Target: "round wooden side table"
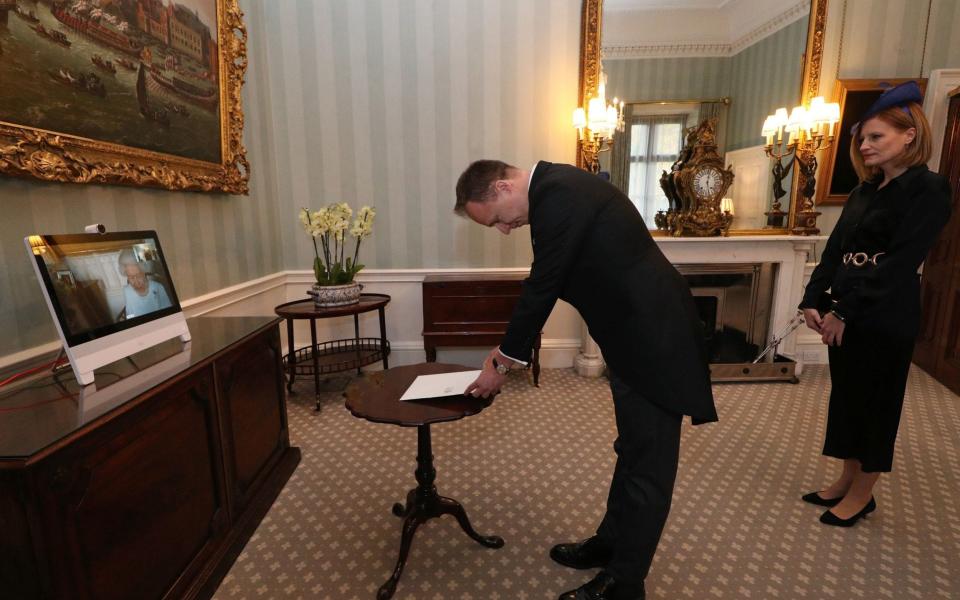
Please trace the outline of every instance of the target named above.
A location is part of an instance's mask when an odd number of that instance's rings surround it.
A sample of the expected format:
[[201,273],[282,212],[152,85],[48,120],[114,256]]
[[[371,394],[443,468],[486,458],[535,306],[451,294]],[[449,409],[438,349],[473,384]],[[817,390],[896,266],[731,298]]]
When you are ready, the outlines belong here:
[[[286,320],[288,344],[288,353],[284,360],[288,375],[287,390],[291,391],[297,375],[313,375],[316,393],[316,410],[320,411],[320,376],[355,369],[359,376],[362,367],[382,360],[383,369],[388,369],[389,342],[385,335],[385,318],[384,307],[392,300],[388,294],[361,294],[359,302],[345,306],[326,308],[317,308],[312,299],[301,300],[285,303],[275,307],[275,313]],[[335,340],[317,343],[316,320],[353,315],[355,336],[351,339]],[[359,328],[359,314],[378,310],[380,334],[379,338],[361,338]],[[294,320],[306,319],[310,320],[311,346],[294,350]]]
[[460,395],[412,401],[398,400],[417,376],[475,370],[464,366],[439,363],[422,363],[415,365],[399,367],[372,374],[351,384],[346,391],[346,407],[354,416],[375,422],[418,428],[417,467],[415,477],[418,485],[409,491],[404,504],[396,503],[392,512],[403,520],[399,557],[392,575],[378,590],[377,600],[386,600],[393,596],[407,560],[414,534],[419,526],[430,519],[446,515],[453,515],[469,537],[488,548],[501,548],[505,542],[500,536],[484,536],[474,530],[462,505],[454,499],[438,495],[434,482],[436,477],[431,446],[430,424],[456,420],[479,413],[492,403],[492,398],[485,399]]

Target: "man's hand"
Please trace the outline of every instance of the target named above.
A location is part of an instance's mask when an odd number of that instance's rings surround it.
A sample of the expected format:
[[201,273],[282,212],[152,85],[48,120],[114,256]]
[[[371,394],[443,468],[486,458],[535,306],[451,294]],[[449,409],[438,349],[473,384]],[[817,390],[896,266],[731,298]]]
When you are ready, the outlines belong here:
[[823,320],[817,310],[813,308],[807,308],[802,311],[807,327],[822,335],[822,330]]
[[495,394],[499,391],[506,379],[506,375],[502,375],[497,372],[493,365],[493,358],[497,358],[499,362],[503,359],[497,348],[494,348],[484,360],[481,373],[475,381],[468,386],[464,392],[464,395],[487,398]]
[[841,346],[843,334],[845,329],[845,323],[839,319],[832,313],[828,313],[823,318],[820,332],[822,335],[822,341],[829,346]]

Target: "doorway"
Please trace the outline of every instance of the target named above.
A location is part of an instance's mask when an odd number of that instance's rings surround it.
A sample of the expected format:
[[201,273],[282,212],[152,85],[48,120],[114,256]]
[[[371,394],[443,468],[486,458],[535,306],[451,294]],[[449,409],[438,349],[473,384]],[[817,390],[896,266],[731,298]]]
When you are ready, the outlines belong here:
[[922,319],[921,328],[913,358],[915,363],[953,391],[960,394],[960,213],[960,132],[960,87],[950,92],[948,115],[939,172],[950,180],[953,197],[953,214],[941,236],[930,252],[924,264],[921,294]]

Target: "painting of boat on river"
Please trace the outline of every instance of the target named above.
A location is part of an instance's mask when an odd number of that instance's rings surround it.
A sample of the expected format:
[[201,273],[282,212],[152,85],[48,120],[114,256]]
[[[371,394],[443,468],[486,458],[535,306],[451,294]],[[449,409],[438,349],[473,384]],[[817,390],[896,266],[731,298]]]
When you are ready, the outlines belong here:
[[0,0],[8,9],[0,23],[0,122],[55,132],[213,163],[221,162],[219,55],[217,44],[217,0],[15,0]]

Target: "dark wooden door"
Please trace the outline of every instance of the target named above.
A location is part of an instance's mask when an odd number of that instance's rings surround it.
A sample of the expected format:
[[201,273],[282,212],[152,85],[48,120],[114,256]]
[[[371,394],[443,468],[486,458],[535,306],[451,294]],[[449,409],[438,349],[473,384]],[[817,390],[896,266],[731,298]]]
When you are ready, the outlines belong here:
[[960,393],[960,88],[951,93],[950,103],[939,172],[950,180],[953,194],[953,214],[945,230],[927,258],[923,269],[922,301],[923,319],[913,361],[956,393]]

